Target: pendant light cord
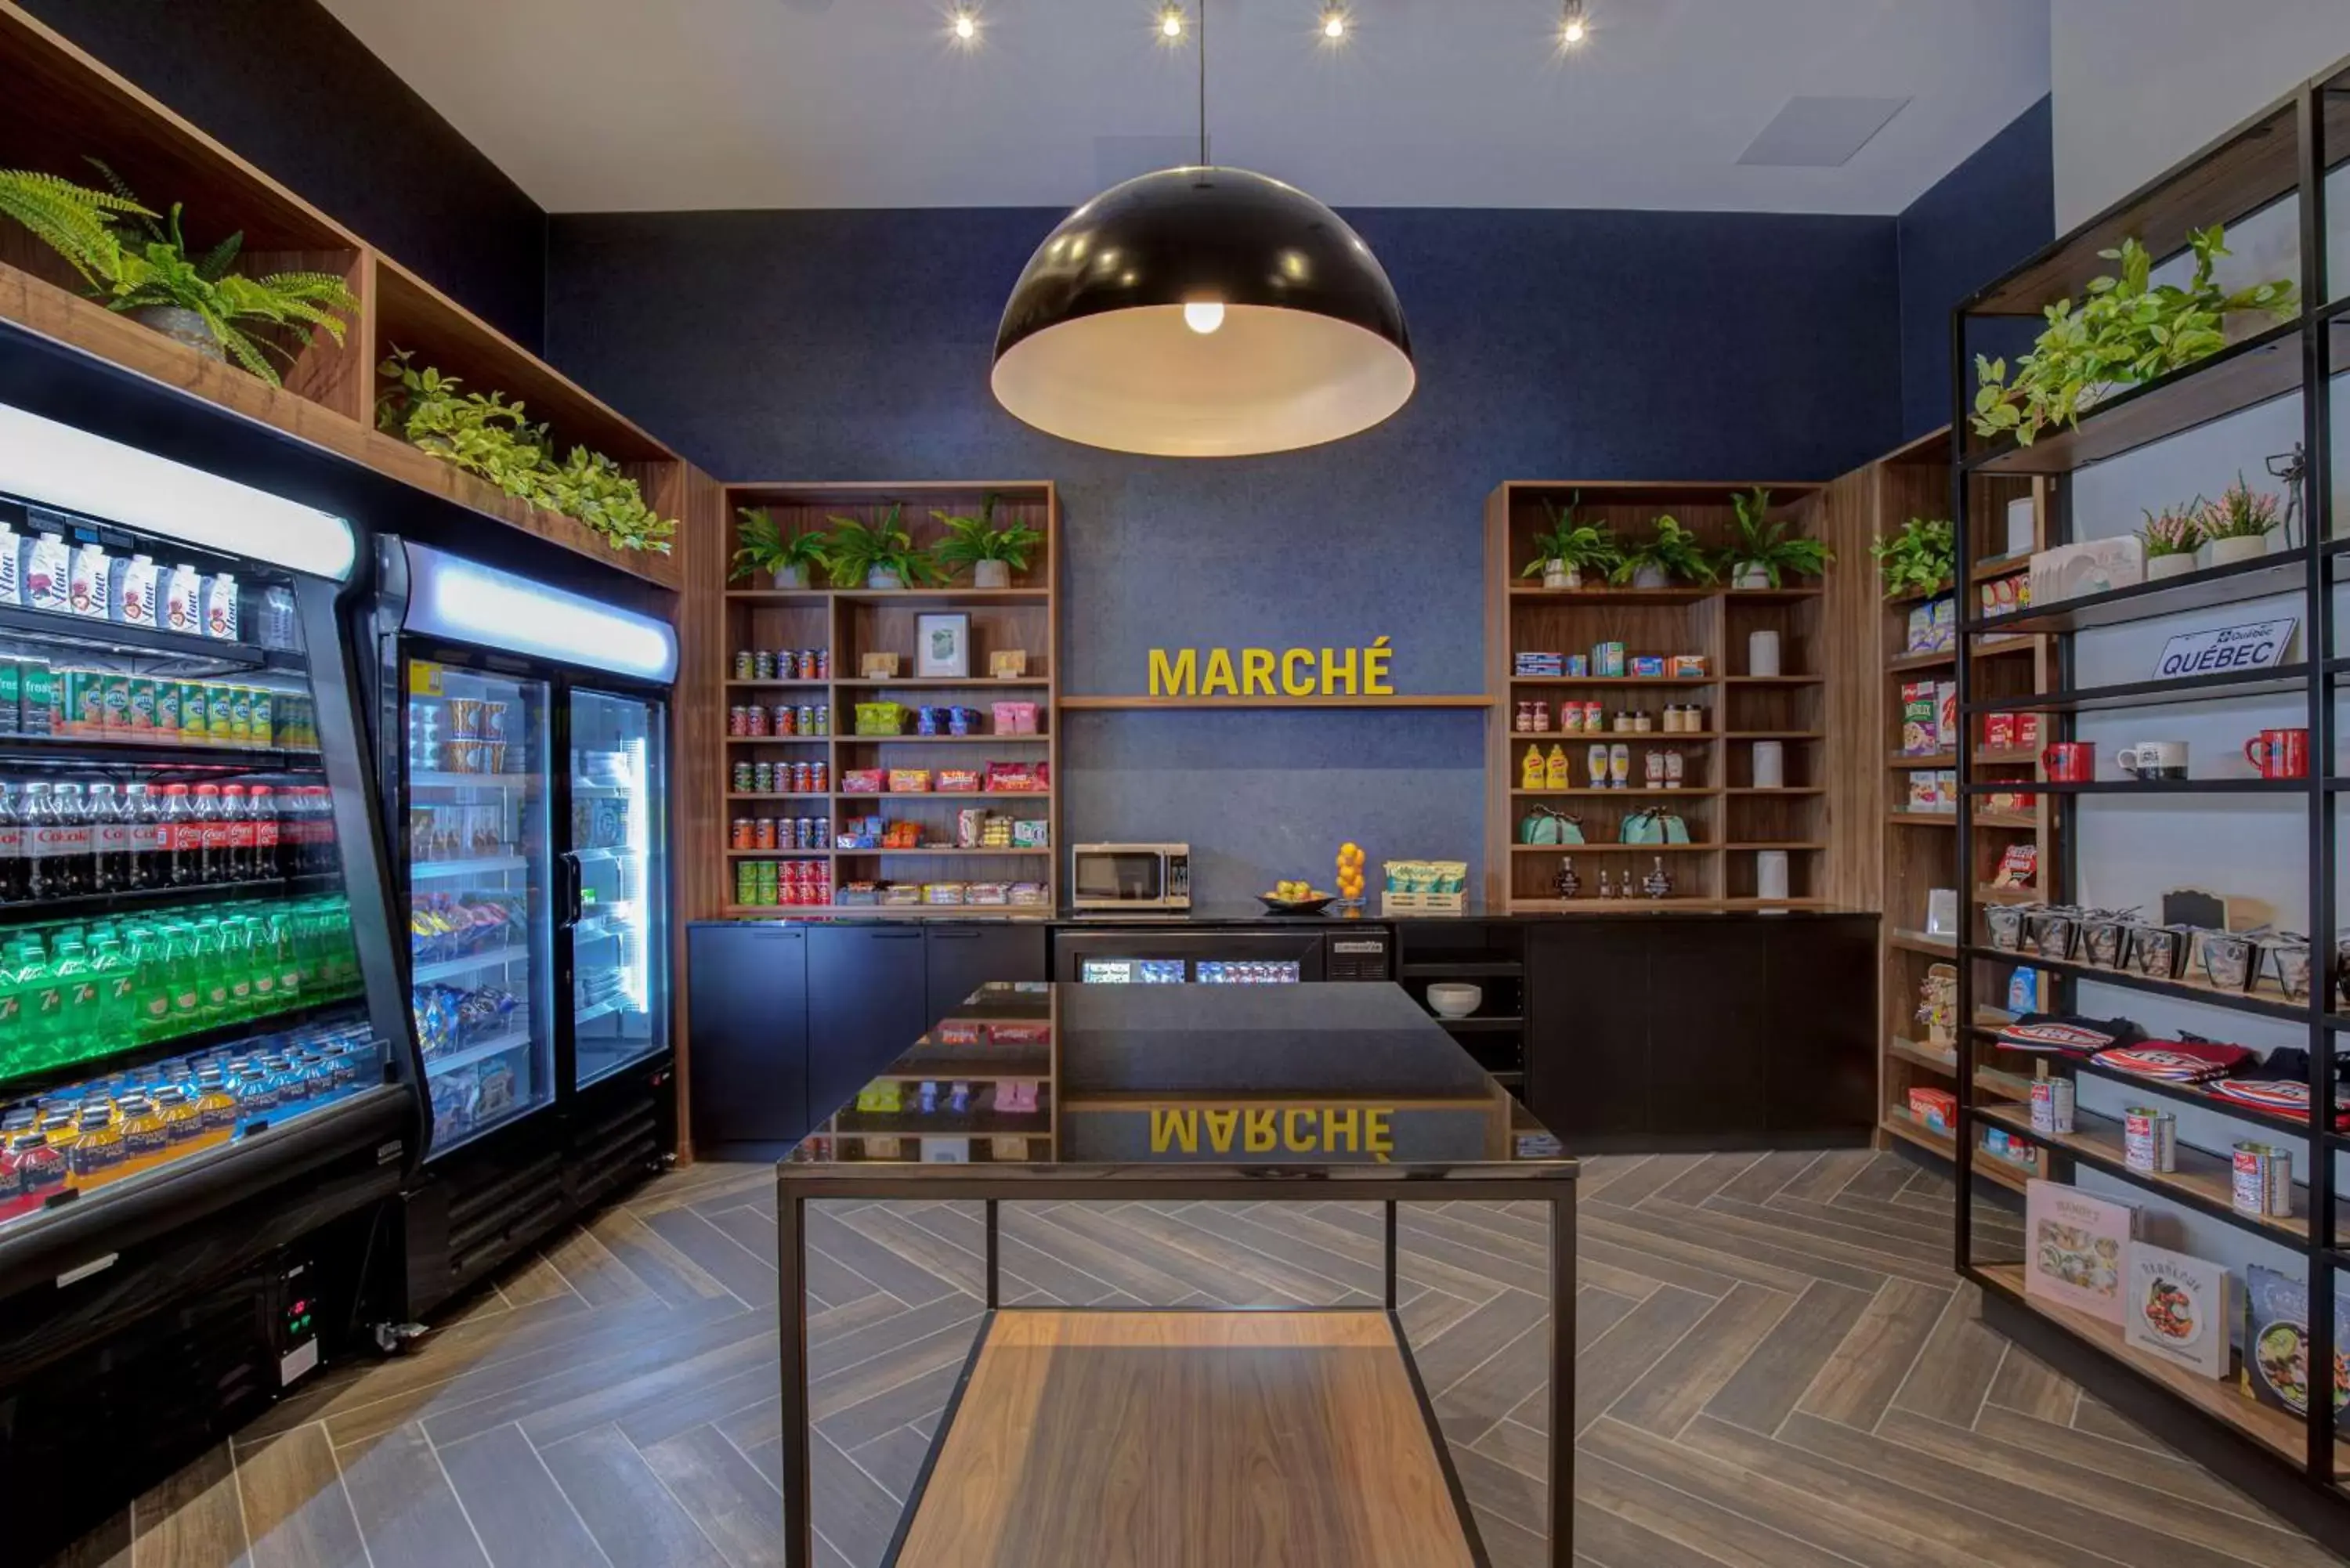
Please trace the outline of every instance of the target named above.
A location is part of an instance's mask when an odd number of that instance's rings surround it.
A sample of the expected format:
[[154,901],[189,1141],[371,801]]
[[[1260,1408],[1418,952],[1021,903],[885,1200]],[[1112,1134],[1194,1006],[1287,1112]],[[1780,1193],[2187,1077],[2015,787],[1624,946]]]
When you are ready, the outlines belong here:
[[1208,0],[1199,0],[1198,51],[1199,55],[1199,163],[1203,168],[1209,167],[1209,155],[1206,117],[1207,65],[1205,47],[1205,39]]

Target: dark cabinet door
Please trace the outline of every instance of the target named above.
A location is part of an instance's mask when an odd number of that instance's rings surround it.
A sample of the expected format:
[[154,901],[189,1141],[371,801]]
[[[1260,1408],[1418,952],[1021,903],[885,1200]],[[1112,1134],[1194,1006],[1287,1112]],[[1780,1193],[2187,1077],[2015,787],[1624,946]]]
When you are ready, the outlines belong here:
[[1526,1103],[1538,1120],[1574,1148],[1575,1137],[1619,1138],[1647,1130],[1649,1106],[1648,1010],[1651,939],[1641,922],[1577,922],[1534,927],[1527,935],[1525,1042]]
[[820,1122],[856,1096],[885,1064],[911,1047],[928,1027],[923,929],[910,924],[816,926],[807,930],[808,1055],[806,1098],[811,1119]]
[[690,1078],[693,1137],[698,1146],[740,1143],[794,1143],[809,1131],[807,1085],[807,935],[801,927],[696,926],[689,930]]
[[990,981],[1040,981],[1047,979],[1047,929],[1041,924],[1003,925],[937,924],[927,928],[926,955],[927,1029],[952,1012],[974,990]]
[[1747,1137],[1762,1129],[1770,1063],[1780,1044],[1769,1035],[1767,947],[1756,922],[1699,919],[1652,922],[1645,1013],[1648,1080],[1648,1128],[1668,1140]]
[[1872,1133],[1877,1120],[1877,1041],[1878,1023],[1877,919],[1872,915],[1822,917],[1778,925],[1770,932],[1770,1006],[1762,1042],[1769,1049],[1768,1122],[1774,1133],[1859,1139]]

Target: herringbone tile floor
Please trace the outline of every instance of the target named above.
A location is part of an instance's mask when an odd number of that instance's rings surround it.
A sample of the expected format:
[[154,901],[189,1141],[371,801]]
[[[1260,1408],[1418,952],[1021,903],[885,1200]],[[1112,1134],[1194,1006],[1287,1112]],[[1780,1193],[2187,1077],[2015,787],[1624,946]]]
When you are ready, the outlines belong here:
[[[1578,1561],[1608,1568],[1973,1565],[2324,1565],[2335,1560],[1981,1324],[1948,1270],[1949,1186],[1892,1156],[1858,1152],[1596,1158],[1581,1185],[1576,1411]],[[90,1537],[67,1562],[134,1568],[749,1568],[780,1562],[772,1178],[765,1167],[703,1166],[661,1179],[519,1268],[410,1356],[333,1371]],[[841,1206],[813,1221],[812,1370],[823,1568],[867,1568],[878,1561],[977,1322],[981,1235],[974,1205]],[[1407,1211],[1402,1236],[1406,1323],[1463,1481],[1500,1568],[1535,1563],[1544,1515],[1544,1229],[1528,1211],[1457,1202]],[[1006,1295],[1076,1303],[1357,1302],[1378,1288],[1378,1219],[1368,1206],[1139,1205],[1006,1209]],[[1976,1223],[2013,1239],[2014,1220],[1985,1209]]]

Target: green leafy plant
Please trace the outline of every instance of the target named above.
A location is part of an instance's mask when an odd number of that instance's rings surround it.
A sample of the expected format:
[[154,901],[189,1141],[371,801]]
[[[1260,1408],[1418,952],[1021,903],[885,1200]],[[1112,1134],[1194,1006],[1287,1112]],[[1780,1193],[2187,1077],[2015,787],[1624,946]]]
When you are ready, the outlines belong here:
[[835,515],[827,519],[835,525],[826,543],[826,559],[836,587],[860,587],[866,586],[869,575],[877,571],[893,573],[905,587],[943,582],[944,576],[931,552],[915,548],[910,533],[901,525],[902,503],[893,503],[884,517],[865,521]]
[[1878,563],[1887,598],[1933,592],[1950,583],[1955,567],[1955,528],[1950,520],[1909,518],[1897,533],[1878,538],[1871,545],[1871,554]]
[[2286,315],[2298,306],[2298,290],[2287,280],[2268,281],[2230,294],[2212,282],[2216,259],[2228,254],[2221,225],[2190,234],[2194,269],[2188,286],[2151,285],[2152,255],[2134,238],[2099,255],[2120,264],[2118,275],[2095,278],[2077,308],[2070,297],[2046,307],[2046,327],[2015,367],[2012,382],[2005,361],[1977,356],[1978,388],[1971,426],[1985,438],[2010,435],[2025,446],[2053,424],[2076,424],[2085,407],[2118,387],[2144,382],[2206,358],[2224,347],[2226,317],[2246,312]]
[[1695,584],[1714,582],[1719,575],[1714,558],[1695,535],[1669,514],[1661,514],[1654,521],[1655,533],[1649,539],[1624,549],[1609,575],[1611,583],[1629,584],[1643,566],[1660,569],[1668,577]]
[[2227,488],[2217,502],[2202,502],[2195,519],[2204,538],[2214,539],[2263,537],[2282,525],[2281,503],[2274,493],[2251,491],[2240,471],[2235,483]]
[[678,524],[659,515],[644,500],[639,484],[607,456],[577,447],[559,463],[554,456],[546,426],[528,421],[523,403],[507,401],[501,394],[461,391],[462,380],[432,368],[413,366],[410,351],[394,348],[378,369],[392,385],[378,398],[378,427],[464,472],[475,474],[517,499],[571,516],[619,549],[670,552]]
[[1612,570],[1620,563],[1621,550],[1607,524],[1584,522],[1575,515],[1581,494],[1577,490],[1565,504],[1555,506],[1545,501],[1544,504],[1552,526],[1547,532],[1538,530],[1531,540],[1536,555],[1519,574],[1523,577],[1541,576],[1554,560],[1571,569],[1604,574]]
[[946,529],[946,535],[934,549],[933,559],[950,573],[956,568],[974,567],[983,561],[1003,562],[1015,572],[1028,571],[1031,552],[1046,538],[1042,531],[1015,521],[1006,527],[997,528],[993,522],[1000,497],[992,493],[983,496],[978,516],[952,515],[934,509],[931,515]]
[[827,566],[827,535],[813,530],[797,530],[786,537],[767,508],[739,508],[738,547],[732,560],[731,581],[738,581],[758,573],[774,574],[786,568],[797,567],[811,575]]
[[88,295],[120,314],[165,306],[192,312],[230,360],[271,386],[282,383],[272,356],[288,364],[321,329],[340,344],[359,301],[338,274],[291,270],[254,277],[232,271],[242,247],[243,233],[233,234],[199,256],[189,255],[182,231],[182,206],[176,202],[161,216],[140,205],[134,192],[102,161],[91,159],[109,190],[90,191],[57,178],[17,171],[0,173],[0,209],[56,251],[89,284]]
[[1734,517],[1731,544],[1725,556],[1733,569],[1750,565],[1762,567],[1773,588],[1783,586],[1783,574],[1818,576],[1833,563],[1834,554],[1822,540],[1791,535],[1792,522],[1769,520],[1770,493],[1759,485],[1751,493],[1732,496]]
[[2204,538],[2199,513],[2209,503],[2199,500],[2191,506],[2166,506],[2158,512],[2143,509],[2146,524],[2138,532],[2147,557],[2150,558],[2194,554]]

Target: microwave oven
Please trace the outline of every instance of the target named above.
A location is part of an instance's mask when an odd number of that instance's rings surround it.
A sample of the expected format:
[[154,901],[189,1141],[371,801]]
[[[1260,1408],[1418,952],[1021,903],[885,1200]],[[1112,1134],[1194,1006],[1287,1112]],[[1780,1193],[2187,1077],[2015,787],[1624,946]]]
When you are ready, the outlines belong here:
[[1082,909],[1188,909],[1190,906],[1190,848],[1185,844],[1079,844],[1073,847],[1070,885],[1072,908]]

